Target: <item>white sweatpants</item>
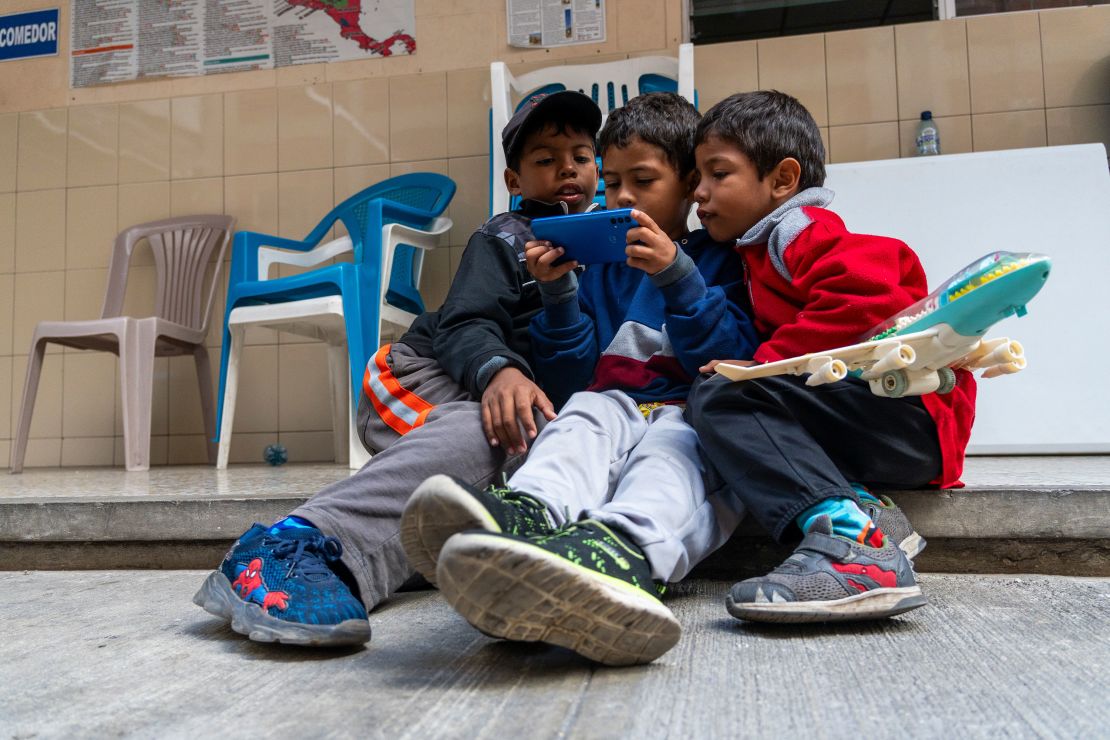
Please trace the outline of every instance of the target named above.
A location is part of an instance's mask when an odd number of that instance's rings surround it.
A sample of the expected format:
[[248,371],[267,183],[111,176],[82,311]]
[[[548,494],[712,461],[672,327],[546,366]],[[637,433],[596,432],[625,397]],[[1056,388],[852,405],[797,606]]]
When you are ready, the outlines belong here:
[[536,439],[525,463],[509,480],[509,486],[545,502],[559,524],[586,518],[595,519],[627,536],[644,551],[656,579],[667,582],[680,581],[693,567],[725,542],[743,516],[742,504],[725,489],[707,495],[695,431],[684,421],[681,406],[664,406],[653,410],[646,420],[635,401],[621,391],[577,392]]

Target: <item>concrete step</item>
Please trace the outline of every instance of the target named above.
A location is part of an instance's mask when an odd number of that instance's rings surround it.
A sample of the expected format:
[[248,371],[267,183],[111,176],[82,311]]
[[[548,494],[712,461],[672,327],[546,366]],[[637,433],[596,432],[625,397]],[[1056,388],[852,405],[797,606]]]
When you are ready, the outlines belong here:
[[[327,484],[350,473],[344,466],[330,465],[234,466],[223,472],[204,466],[163,467],[139,474],[116,469],[31,469],[21,475],[0,476],[0,569],[209,568],[219,560],[235,537],[255,521],[268,522],[278,519]],[[1025,572],[1094,576],[1110,576],[1110,456],[1069,456],[1065,457],[970,457],[963,490],[889,492],[930,544],[917,561],[919,571],[1002,573]],[[730,578],[765,570],[783,559],[788,550],[773,544],[752,521],[747,521],[727,545],[696,570],[701,577]]]

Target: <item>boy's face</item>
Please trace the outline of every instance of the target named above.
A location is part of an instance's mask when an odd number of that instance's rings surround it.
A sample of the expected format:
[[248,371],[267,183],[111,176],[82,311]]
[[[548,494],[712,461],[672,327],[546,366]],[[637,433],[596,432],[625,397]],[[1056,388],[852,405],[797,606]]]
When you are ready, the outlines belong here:
[[724,241],[738,239],[785,200],[777,190],[774,171],[761,179],[752,160],[732,143],[716,135],[711,135],[694,150],[700,180],[694,192],[694,198],[698,204],[698,216],[703,226],[715,241]]
[[674,240],[686,233],[686,223],[691,203],[691,185],[696,174],[692,172],[682,178],[660,148],[635,137],[625,147],[611,146],[604,151],[602,168],[605,185],[606,204],[609,209],[622,208],[636,208],[645,212]]
[[565,202],[571,213],[584,212],[596,194],[598,178],[593,139],[587,134],[567,129],[557,134],[553,125],[548,125],[528,135],[521,148],[519,172],[506,168],[505,181],[511,194],[548,203]]

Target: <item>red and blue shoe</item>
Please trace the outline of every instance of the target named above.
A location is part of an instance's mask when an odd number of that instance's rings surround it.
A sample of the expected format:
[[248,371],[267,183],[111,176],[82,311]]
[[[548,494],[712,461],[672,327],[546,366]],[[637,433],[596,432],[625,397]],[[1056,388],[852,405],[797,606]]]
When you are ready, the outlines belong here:
[[747,621],[791,623],[864,620],[889,617],[921,607],[927,603],[917,583],[909,559],[890,537],[874,528],[862,542],[832,534],[832,521],[827,515],[816,519],[795,551],[784,563],[767,575],[740,582],[732,586],[725,605],[732,616]]
[[233,630],[256,641],[315,646],[361,645],[371,638],[366,609],[331,567],[342,555],[342,543],[312,527],[276,530],[257,523],[241,536],[225,557],[219,569],[211,573],[193,598],[193,602],[207,611],[230,622]]

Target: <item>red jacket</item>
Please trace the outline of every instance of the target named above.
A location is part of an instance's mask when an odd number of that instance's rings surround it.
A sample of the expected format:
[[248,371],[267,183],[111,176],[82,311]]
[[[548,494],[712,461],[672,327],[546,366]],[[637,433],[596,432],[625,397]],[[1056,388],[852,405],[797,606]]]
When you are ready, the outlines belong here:
[[[837,214],[820,207],[801,206],[777,227],[768,240],[736,247],[743,258],[748,280],[754,323],[763,341],[754,354],[757,361],[767,362],[858,343],[866,332],[928,294],[926,277],[916,254],[903,242],[890,238],[849,233]],[[942,458],[942,473],[932,482],[944,488],[960,487],[965,451],[973,423],[976,386],[972,373],[960,369],[955,390],[942,396],[932,392],[921,399],[936,425]],[[752,241],[747,235],[741,243]]]

